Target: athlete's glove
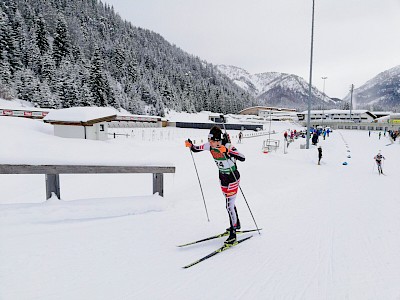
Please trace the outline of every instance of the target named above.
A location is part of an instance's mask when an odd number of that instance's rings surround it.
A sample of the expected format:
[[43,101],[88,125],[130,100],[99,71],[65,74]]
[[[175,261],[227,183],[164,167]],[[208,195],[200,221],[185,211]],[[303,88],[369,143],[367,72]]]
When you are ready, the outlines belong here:
[[189,139],[185,141],[185,147],[187,147],[191,148],[193,144],[191,140]]

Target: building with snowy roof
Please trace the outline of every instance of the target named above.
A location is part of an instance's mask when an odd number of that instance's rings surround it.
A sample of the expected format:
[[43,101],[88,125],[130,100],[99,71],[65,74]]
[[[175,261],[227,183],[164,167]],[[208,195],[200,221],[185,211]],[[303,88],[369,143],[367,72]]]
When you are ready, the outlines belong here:
[[[311,126],[316,127],[320,126],[324,127],[328,126],[334,129],[372,130],[396,130],[400,129],[400,120],[396,120],[397,116],[391,112],[388,116],[386,112],[382,117],[378,118],[375,114],[367,110],[352,110],[350,115],[350,110],[344,110],[333,109],[329,110],[310,110],[310,122]],[[303,126],[307,125],[308,111],[304,111],[298,114],[299,120]]]
[[255,107],[250,107],[242,110],[238,113],[241,115],[255,115],[266,119],[270,119],[270,118],[275,121],[286,120],[290,120],[297,121],[297,118],[296,109],[284,108],[275,107],[263,106],[253,106]]
[[[310,110],[310,119],[312,123],[331,122],[337,123],[344,122],[357,122],[355,123],[365,122],[369,123],[374,121],[377,117],[372,113],[367,110],[352,110],[350,116],[350,110],[345,110],[332,109],[328,110]],[[299,121],[307,121],[308,111],[304,111],[298,114]]]
[[71,107],[73,108],[60,109],[51,111],[44,117],[43,121],[52,124],[54,127],[54,134],[57,136],[67,138],[75,138],[95,140],[106,140],[108,137],[108,124],[117,117],[117,112],[113,109],[105,107]]
[[[158,116],[136,115],[126,114],[128,115],[122,115],[118,113],[115,119],[110,122],[109,124],[109,128],[141,128],[156,127],[160,127],[164,126],[162,118]],[[165,127],[166,125],[166,121],[164,118],[165,122]]]

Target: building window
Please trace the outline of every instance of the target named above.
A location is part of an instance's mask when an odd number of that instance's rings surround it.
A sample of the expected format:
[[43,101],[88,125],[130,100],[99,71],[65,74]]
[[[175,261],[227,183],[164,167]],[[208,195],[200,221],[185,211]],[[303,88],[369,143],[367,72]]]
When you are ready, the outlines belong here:
[[100,124],[100,131],[104,131],[104,124]]

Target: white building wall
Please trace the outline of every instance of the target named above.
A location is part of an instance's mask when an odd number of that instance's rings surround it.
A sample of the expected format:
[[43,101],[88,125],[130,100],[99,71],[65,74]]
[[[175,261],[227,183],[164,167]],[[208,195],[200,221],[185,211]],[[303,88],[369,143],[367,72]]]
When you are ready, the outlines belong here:
[[83,139],[85,138],[85,134],[83,126],[79,126],[61,125],[54,125],[54,135],[57,136],[67,138],[79,138]]
[[101,140],[103,141],[108,139],[108,124],[110,123],[104,122],[100,123],[98,123],[94,125],[96,133],[96,138],[97,140]]
[[[332,109],[334,110],[319,111],[321,110],[311,110],[311,114],[310,117],[311,121],[325,120],[339,122],[349,122],[347,121],[356,122],[371,122],[375,119],[364,111],[356,110],[352,111],[351,118],[348,110],[338,110]],[[300,115],[301,120],[307,120],[307,112],[302,112]]]
[[101,123],[97,123],[92,126],[82,126],[60,125],[54,125],[54,132],[55,136],[67,138],[77,138],[95,140],[108,140],[108,125],[105,121]]
[[86,139],[93,140],[97,140],[97,135],[95,125],[93,126],[86,126]]
[[123,121],[116,121],[108,122],[108,127],[111,128],[138,128],[157,127],[162,127],[162,122],[160,121],[155,122],[141,121],[125,121],[121,120]]

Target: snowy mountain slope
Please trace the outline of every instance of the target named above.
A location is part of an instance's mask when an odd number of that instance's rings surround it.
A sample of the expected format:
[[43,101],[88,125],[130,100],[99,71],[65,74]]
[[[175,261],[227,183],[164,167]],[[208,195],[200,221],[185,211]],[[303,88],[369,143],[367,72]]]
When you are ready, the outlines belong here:
[[[236,148],[246,156],[246,161],[237,165],[241,174],[241,187],[263,233],[246,242],[188,270],[181,267],[219,247],[223,240],[216,240],[179,250],[176,245],[221,232],[227,227],[228,219],[219,185],[217,169],[209,153],[194,153],[211,221],[207,222],[200,190],[191,155],[182,142],[196,132],[174,129],[181,134],[167,141],[158,140],[137,142],[125,137],[107,142],[88,143],[75,139],[95,154],[104,144],[117,150],[118,159],[142,162],[142,156],[173,162],[177,171],[175,175],[165,176],[165,199],[142,196],[151,194],[151,176],[62,176],[62,201],[43,202],[43,177],[34,175],[0,175],[1,196],[0,201],[0,299],[82,300],[139,299],[397,299],[400,294],[399,218],[400,204],[394,187],[398,185],[397,167],[400,163],[398,142],[391,144],[384,136],[381,140],[374,131],[370,137],[363,131],[335,131],[325,140],[321,140],[323,151],[322,166],[317,166],[317,150],[313,146],[308,150],[299,150],[304,139],[295,140],[284,155],[282,148],[264,155],[260,150],[264,137],[245,138]],[[35,129],[24,131],[18,126],[0,117],[0,137],[13,145],[26,139],[31,150],[24,152],[24,161],[37,162],[37,156],[68,150],[69,139],[55,138],[38,126],[37,136],[46,135],[45,147],[39,148],[43,140],[27,138]],[[253,228],[254,224],[243,197],[239,194],[236,203],[243,228]],[[273,138],[283,142],[283,130],[299,128],[289,123],[272,121]],[[378,176],[373,157],[380,148],[386,158],[383,168],[388,176]],[[1,161],[6,157],[15,157],[16,145],[2,150]],[[207,137],[207,130],[196,130],[198,136]],[[110,160],[108,156],[98,156],[97,160]],[[166,132],[167,128],[147,129]],[[121,155],[120,148],[126,149],[125,157]],[[347,158],[347,150],[351,150],[351,159]],[[344,160],[349,161],[347,166],[341,165]]]
[[[363,85],[353,90],[353,98],[358,108],[362,108],[374,110],[392,110],[400,108],[400,65],[383,72],[368,81]],[[350,101],[350,92],[344,99],[344,101]]]
[[217,68],[224,74],[234,81],[238,85],[245,90],[250,92],[252,95],[257,96],[262,93],[266,90],[269,83],[273,81],[277,78],[283,74],[276,72],[272,72],[257,74],[253,74],[255,75],[249,73],[245,70],[239,67],[222,65],[218,65]]
[[[275,106],[292,108],[305,109],[308,104],[308,88],[309,90],[308,84],[304,79],[296,75],[276,72],[268,72],[256,74],[250,74],[245,70],[234,66],[218,65],[217,68],[223,73],[231,79],[238,85],[249,92],[257,98],[261,104]],[[311,101],[314,108],[324,107],[327,108],[332,108],[337,107],[337,102],[324,95],[316,88],[312,86],[312,96]]]
[[[14,46],[2,46],[0,52],[0,96],[9,99],[23,99],[41,107],[52,108],[79,106],[110,106],[124,109],[135,114],[164,115],[164,108],[193,112],[209,109],[226,113],[234,113],[252,104],[255,100],[231,81],[214,70],[214,66],[200,58],[186,52],[169,42],[159,34],[147,29],[138,27],[121,18],[109,4],[96,0],[62,0],[62,6],[59,1],[15,0],[0,1],[0,41]],[[14,33],[15,25],[19,29]],[[31,32],[35,28],[35,35]]]

